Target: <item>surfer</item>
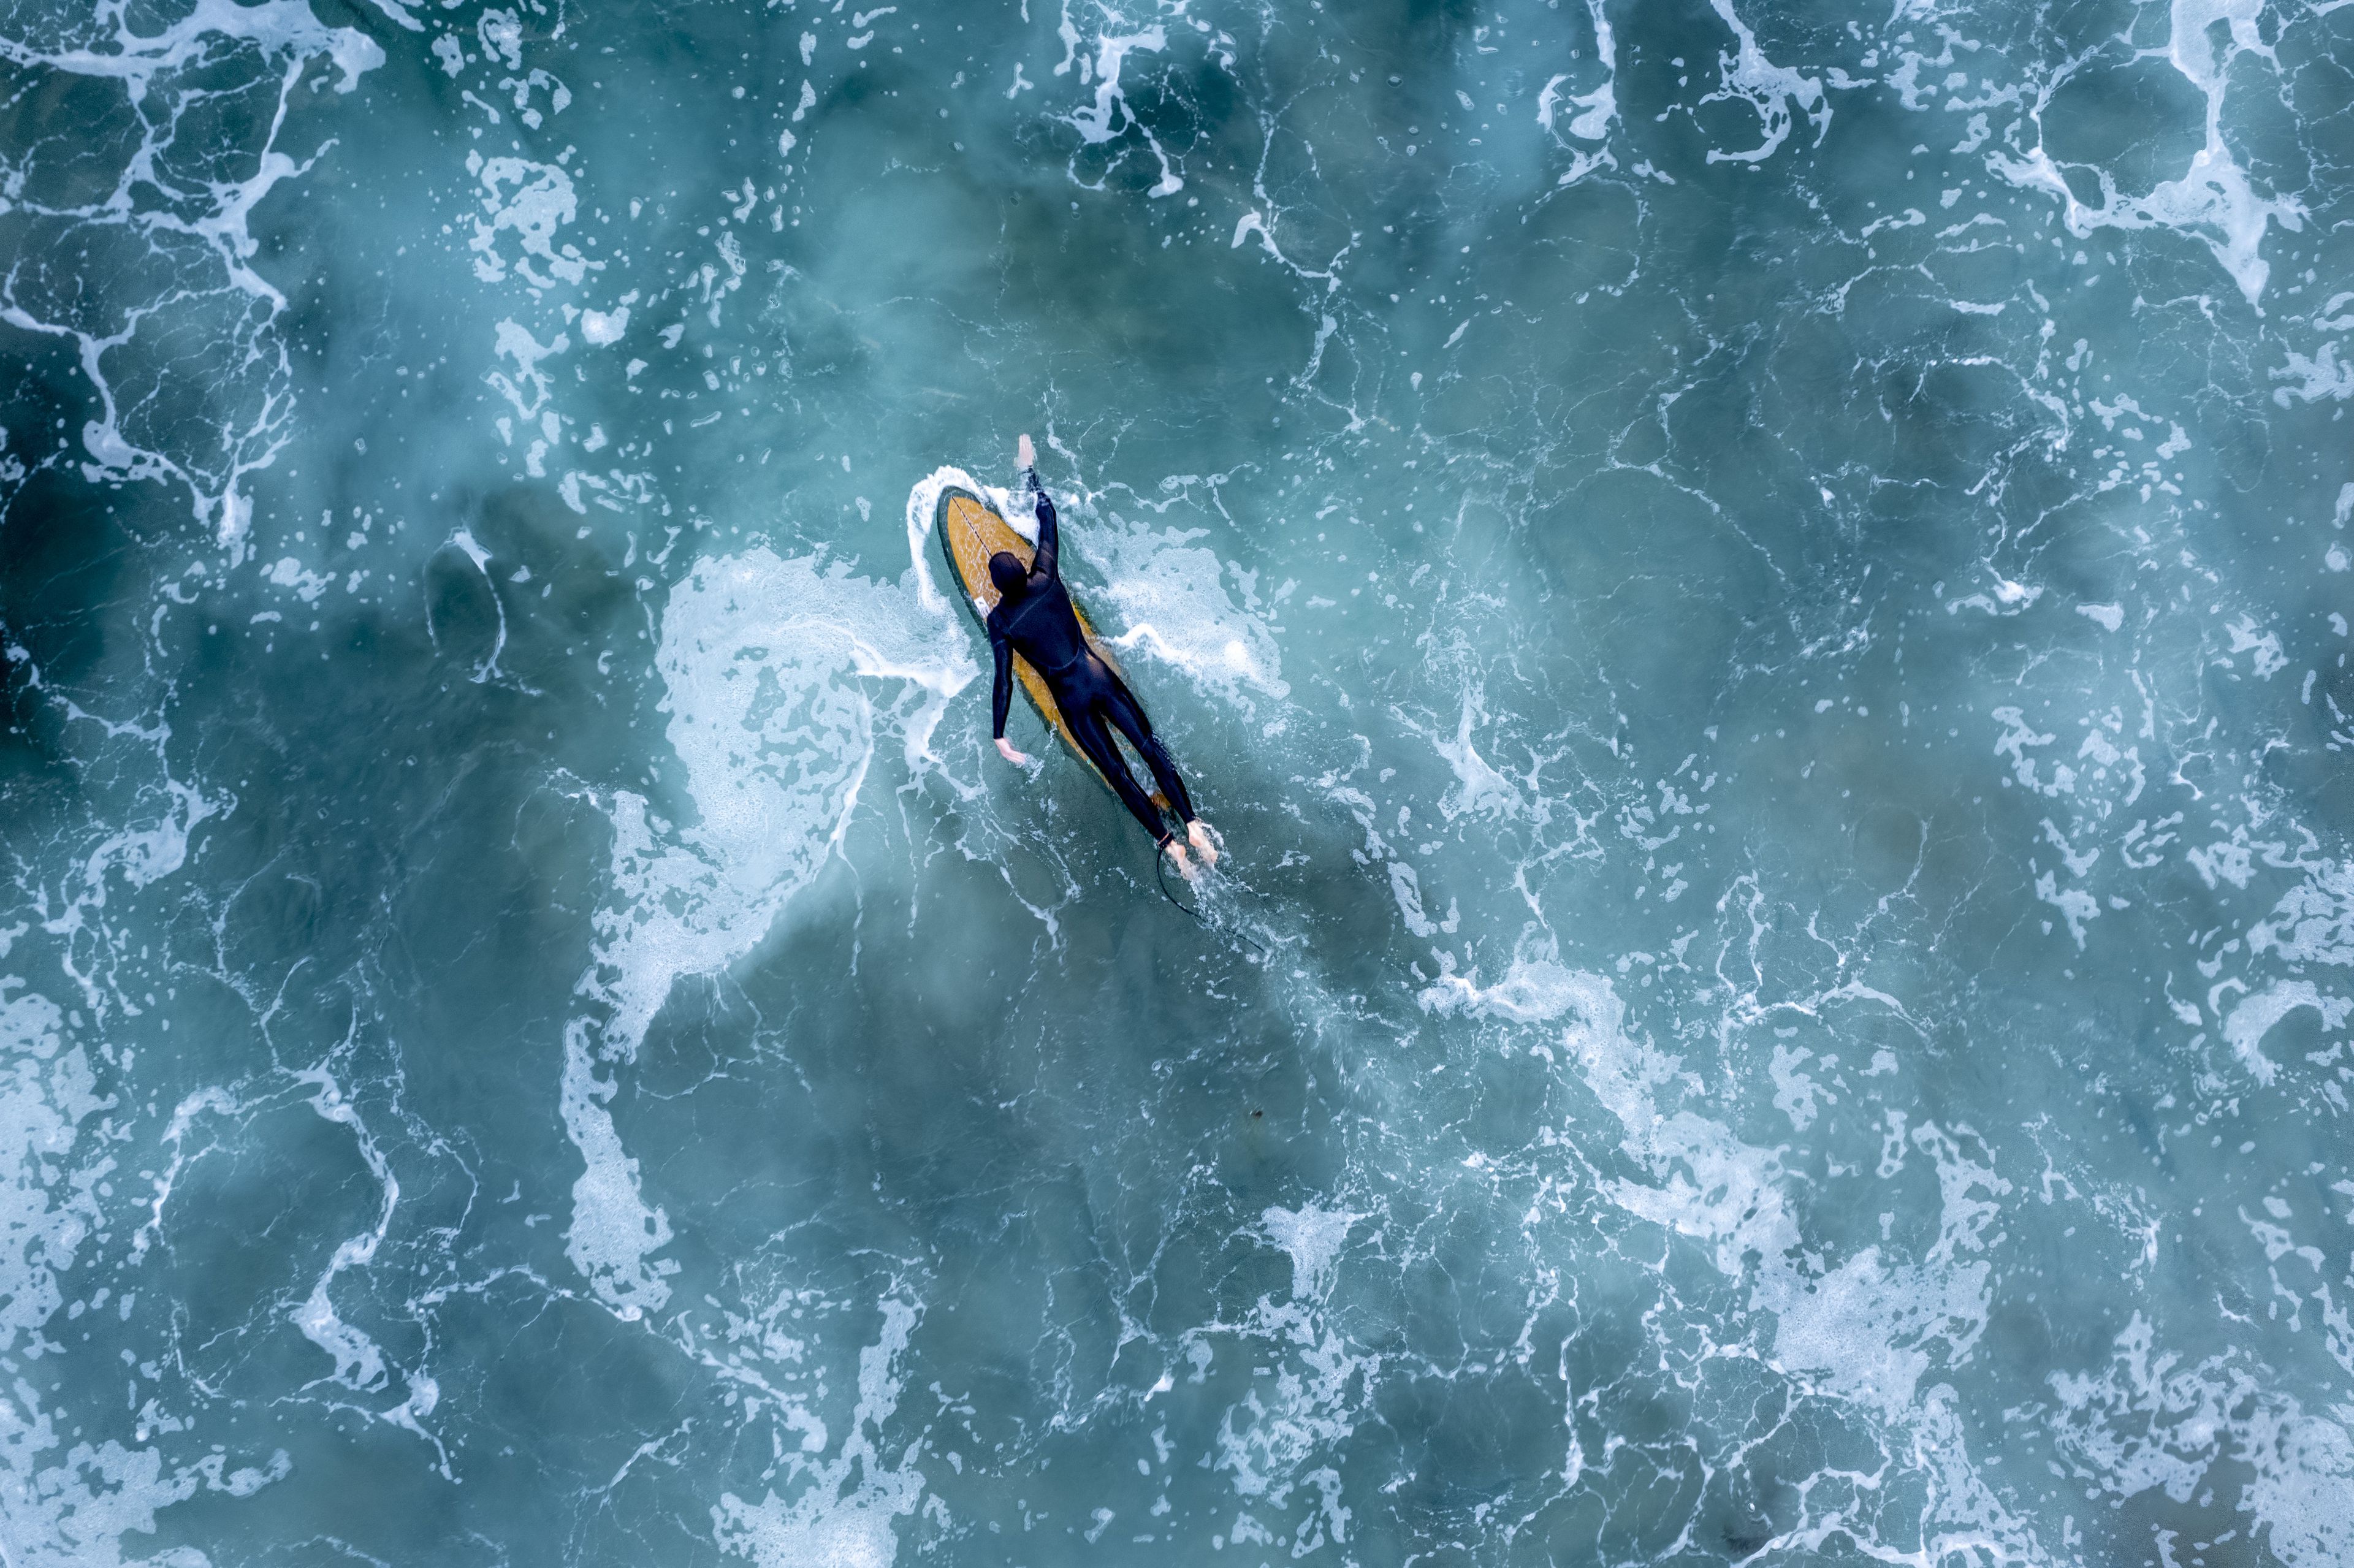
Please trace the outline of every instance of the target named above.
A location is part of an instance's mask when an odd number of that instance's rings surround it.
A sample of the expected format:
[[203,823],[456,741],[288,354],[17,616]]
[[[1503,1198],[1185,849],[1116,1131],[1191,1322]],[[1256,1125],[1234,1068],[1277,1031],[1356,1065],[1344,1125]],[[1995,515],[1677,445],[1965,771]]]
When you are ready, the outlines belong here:
[[1188,876],[1192,874],[1184,845],[1171,833],[1156,803],[1139,787],[1111,740],[1110,730],[1116,728],[1145,760],[1161,794],[1184,824],[1188,841],[1207,864],[1215,864],[1216,853],[1206,827],[1195,815],[1182,779],[1142,709],[1116,673],[1089,647],[1059,574],[1056,514],[1034,469],[1034,447],[1027,434],[1019,438],[1017,462],[1034,498],[1039,534],[1033,565],[1027,570],[1011,552],[998,551],[987,566],[1000,598],[985,620],[993,657],[992,720],[996,747],[1008,761],[1025,767],[1031,759],[1004,737],[1013,684],[1012,659],[1018,652],[1044,678],[1075,739],[1137,820]]

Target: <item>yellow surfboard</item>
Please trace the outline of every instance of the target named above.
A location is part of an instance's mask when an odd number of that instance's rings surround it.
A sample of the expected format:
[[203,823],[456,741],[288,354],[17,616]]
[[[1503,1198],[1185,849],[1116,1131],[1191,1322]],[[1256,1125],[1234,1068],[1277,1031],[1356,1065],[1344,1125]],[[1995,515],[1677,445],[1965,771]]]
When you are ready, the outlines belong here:
[[[984,621],[1000,599],[986,567],[990,557],[1000,550],[1013,554],[1027,569],[1034,556],[1034,546],[1014,531],[994,507],[968,490],[952,486],[941,493],[934,525],[949,567],[977,620]],[[1042,718],[1090,772],[1109,787],[1080,747],[1043,676],[1017,652],[1013,662],[1018,683]],[[1119,674],[1119,664],[1096,633],[1089,619],[1074,600],[1074,609],[1090,649]],[[1154,801],[1167,810],[1168,802],[1156,791],[1151,791]]]

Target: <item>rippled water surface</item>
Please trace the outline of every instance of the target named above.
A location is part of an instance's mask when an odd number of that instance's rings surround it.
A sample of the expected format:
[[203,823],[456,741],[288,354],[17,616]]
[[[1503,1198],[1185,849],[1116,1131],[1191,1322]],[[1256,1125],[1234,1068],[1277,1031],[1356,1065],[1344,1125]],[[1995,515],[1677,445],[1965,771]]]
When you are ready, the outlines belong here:
[[[1165,0],[482,5],[479,0],[33,0],[0,8],[0,1545],[11,1564],[2341,1564],[2354,1560],[2354,7],[2344,0],[1827,5]],[[987,657],[928,533],[946,484],[1005,485],[1024,429],[1064,505],[1066,563],[1230,851],[1191,920],[1161,896],[1143,835],[1018,704],[1024,774],[989,745]]]

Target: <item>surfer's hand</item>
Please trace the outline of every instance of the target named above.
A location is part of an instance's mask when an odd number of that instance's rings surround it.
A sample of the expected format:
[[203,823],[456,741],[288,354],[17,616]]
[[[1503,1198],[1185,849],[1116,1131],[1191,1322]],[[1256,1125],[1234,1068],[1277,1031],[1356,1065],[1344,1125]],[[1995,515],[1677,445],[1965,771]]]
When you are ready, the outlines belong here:
[[1015,748],[1010,741],[1000,736],[995,742],[998,750],[1007,761],[1020,767],[1028,767],[1033,760],[1030,757]]
[[1205,867],[1214,867],[1218,859],[1218,852],[1213,835],[1206,823],[1196,819],[1187,824],[1187,840],[1200,854]]
[[1024,470],[1034,468],[1035,464],[1035,454],[1031,437],[1025,433],[1019,437],[1017,446],[1017,468]]

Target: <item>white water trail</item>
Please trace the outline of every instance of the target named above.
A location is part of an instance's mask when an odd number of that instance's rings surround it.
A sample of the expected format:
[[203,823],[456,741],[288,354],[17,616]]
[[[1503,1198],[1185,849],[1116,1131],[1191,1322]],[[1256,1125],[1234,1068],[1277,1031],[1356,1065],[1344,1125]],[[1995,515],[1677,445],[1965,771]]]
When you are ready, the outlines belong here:
[[672,1237],[665,1213],[642,1196],[637,1161],[627,1153],[607,1107],[618,1086],[599,1069],[630,1063],[679,978],[720,971],[752,951],[844,841],[884,726],[896,723],[912,772],[930,766],[929,738],[949,698],[977,673],[960,630],[902,584],[877,583],[816,556],[782,558],[765,547],[698,564],[669,594],[657,662],[666,690],[667,737],[684,770],[695,821],[673,825],[633,790],[611,795],[613,895],[598,917],[594,961],[576,989],[590,1005],[567,1025],[561,1091],[562,1120],[586,1167],[576,1183],[567,1254],[604,1303],[628,1320],[663,1305],[675,1265],[650,1258]]

